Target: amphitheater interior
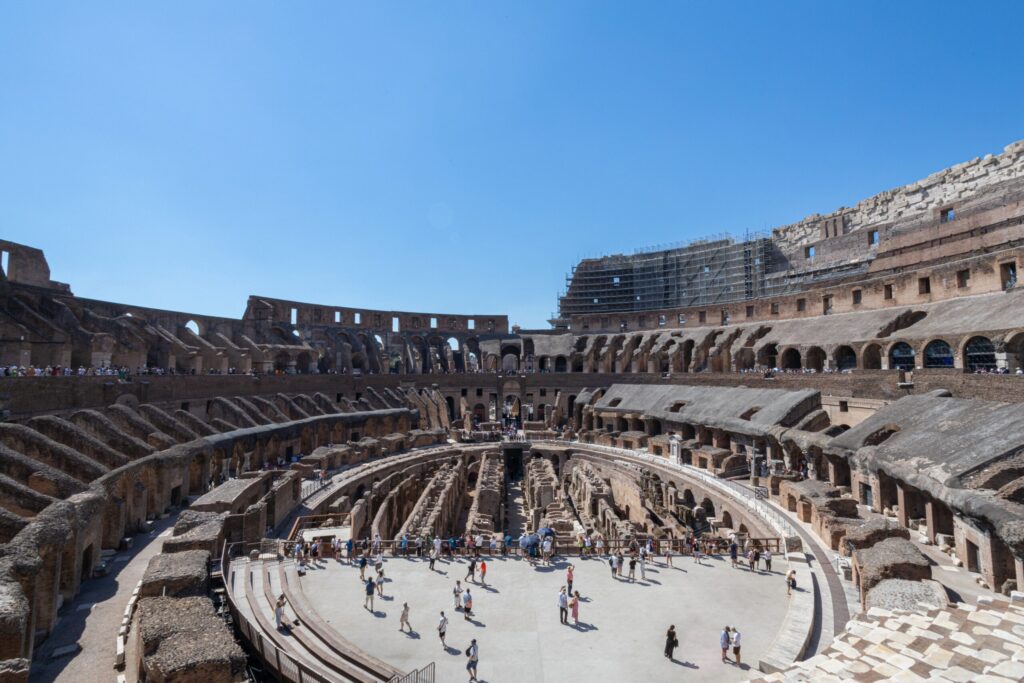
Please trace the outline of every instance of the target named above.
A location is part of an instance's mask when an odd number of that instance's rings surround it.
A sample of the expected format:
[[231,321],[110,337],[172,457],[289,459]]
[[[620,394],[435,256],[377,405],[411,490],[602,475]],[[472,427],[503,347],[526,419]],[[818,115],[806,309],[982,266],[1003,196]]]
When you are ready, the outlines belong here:
[[[1024,287],[1024,141],[855,204],[742,239],[715,237],[656,251],[588,259],[574,266],[548,329],[519,329],[502,314],[386,311],[250,296],[238,320],[81,298],[52,276],[41,249],[5,241],[0,301],[0,681],[448,681],[464,676],[466,643],[479,639],[481,678],[500,680],[646,677],[709,680],[1024,680]],[[568,632],[556,620],[555,597],[571,562],[583,592],[582,621]],[[744,632],[745,661],[720,663],[719,630],[732,620]],[[388,577],[377,588],[386,609],[365,608],[360,557]],[[453,611],[451,586],[463,573],[478,595],[474,614]],[[644,555],[639,581],[608,574],[609,557]],[[665,662],[661,649],[671,621],[679,626],[681,659]],[[402,603],[411,604],[423,637],[397,633]],[[438,646],[434,615],[446,608],[453,647]],[[486,585],[468,566],[476,554],[490,566]]]

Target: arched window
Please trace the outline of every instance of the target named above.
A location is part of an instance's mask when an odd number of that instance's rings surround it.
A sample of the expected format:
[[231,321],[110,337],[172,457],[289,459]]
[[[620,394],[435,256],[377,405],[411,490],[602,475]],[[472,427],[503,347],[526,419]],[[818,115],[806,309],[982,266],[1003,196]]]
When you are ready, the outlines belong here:
[[904,342],[899,342],[893,346],[889,353],[891,369],[913,370],[915,366],[915,353],[912,347],[908,344]]
[[781,361],[781,367],[784,369],[801,369],[801,358],[799,350],[793,348],[789,348],[782,354]]
[[839,347],[835,353],[835,358],[836,366],[840,371],[857,369],[857,361],[856,354],[852,348],[844,345]]
[[862,355],[862,361],[864,369],[881,369],[881,347],[877,344],[871,344],[863,348]]
[[820,372],[823,370],[825,358],[825,353],[820,347],[811,347],[806,351],[805,360],[805,367]]
[[949,344],[942,340],[934,340],[927,345],[924,350],[924,368],[950,368],[954,366],[953,352]]
[[995,347],[991,340],[985,337],[979,337],[970,338],[965,347],[965,366],[969,371],[988,370],[996,370]]

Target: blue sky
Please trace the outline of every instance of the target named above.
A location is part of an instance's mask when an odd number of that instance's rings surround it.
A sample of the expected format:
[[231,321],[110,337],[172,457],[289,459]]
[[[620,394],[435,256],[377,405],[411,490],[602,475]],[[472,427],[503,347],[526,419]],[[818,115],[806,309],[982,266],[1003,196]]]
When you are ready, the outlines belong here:
[[463,313],[506,313],[524,327],[544,327],[567,273],[579,258],[719,233],[768,228],[834,209],[1024,138],[1024,55],[1016,35],[1024,20],[1021,3],[858,2],[854,3],[558,2],[438,3],[7,3],[0,25],[0,237],[45,249],[55,279],[69,282],[77,295],[238,318],[252,293],[334,305]]

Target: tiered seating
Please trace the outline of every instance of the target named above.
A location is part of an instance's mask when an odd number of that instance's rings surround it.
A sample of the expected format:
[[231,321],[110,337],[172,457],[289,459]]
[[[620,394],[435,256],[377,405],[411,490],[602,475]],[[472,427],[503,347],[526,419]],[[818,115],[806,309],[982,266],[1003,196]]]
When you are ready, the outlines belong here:
[[[279,562],[270,560],[238,561],[232,565],[232,596],[240,612],[258,626],[268,640],[325,679],[369,683],[387,681],[402,672],[369,655],[335,632],[312,608],[302,589],[293,561]],[[285,611],[287,623],[299,622],[286,633],[276,630],[273,605],[283,592],[289,602]]]

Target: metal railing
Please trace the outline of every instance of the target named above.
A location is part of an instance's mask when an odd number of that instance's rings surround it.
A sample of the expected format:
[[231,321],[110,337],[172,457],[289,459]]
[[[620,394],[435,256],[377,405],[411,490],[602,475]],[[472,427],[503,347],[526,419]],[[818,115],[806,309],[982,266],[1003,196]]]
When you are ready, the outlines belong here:
[[435,663],[432,662],[424,668],[410,672],[404,675],[397,675],[391,678],[388,683],[434,683],[435,679]]

